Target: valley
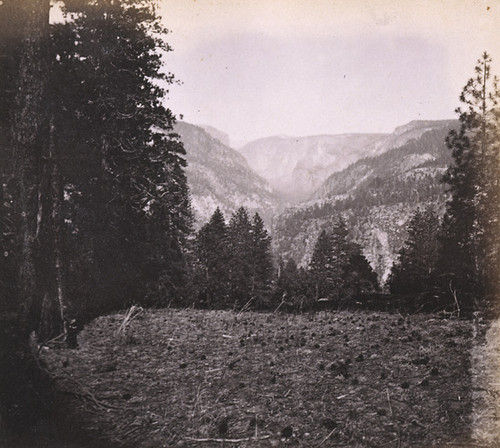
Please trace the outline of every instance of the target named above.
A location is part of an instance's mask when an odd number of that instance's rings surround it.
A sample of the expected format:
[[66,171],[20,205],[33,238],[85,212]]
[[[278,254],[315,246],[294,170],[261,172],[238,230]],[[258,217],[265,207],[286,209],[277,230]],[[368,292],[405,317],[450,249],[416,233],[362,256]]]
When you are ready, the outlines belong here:
[[238,151],[227,145],[229,138],[225,133],[208,126],[200,127],[180,122],[176,127],[186,147],[188,164],[187,173],[198,227],[207,220],[218,205],[227,219],[241,205],[262,215],[273,237],[273,252],[284,259],[293,258],[299,266],[308,266],[317,236],[322,229],[327,228],[341,213],[348,222],[351,238],[362,246],[364,254],[377,274],[380,282],[385,281],[398,252],[406,237],[406,227],[413,212],[418,208],[433,207],[438,213],[442,213],[446,196],[445,186],[439,181],[451,160],[451,155],[445,143],[446,135],[458,125],[456,120],[416,121],[400,126],[391,134],[358,134],[328,135],[296,138],[280,136],[261,139],[248,143]]

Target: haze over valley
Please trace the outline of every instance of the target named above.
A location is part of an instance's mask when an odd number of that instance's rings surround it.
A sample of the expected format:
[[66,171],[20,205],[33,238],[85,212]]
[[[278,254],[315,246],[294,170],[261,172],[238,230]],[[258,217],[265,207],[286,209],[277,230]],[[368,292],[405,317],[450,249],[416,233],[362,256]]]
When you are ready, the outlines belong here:
[[401,246],[406,238],[406,227],[412,214],[416,209],[432,205],[440,212],[444,209],[445,193],[441,178],[452,157],[444,142],[449,131],[459,125],[456,120],[423,120],[410,122],[397,127],[392,134],[347,134],[314,136],[297,138],[280,136],[258,139],[237,150],[227,145],[230,139],[226,133],[210,126],[197,126],[182,122],[176,124],[176,130],[181,136],[187,152],[187,174],[198,228],[207,221],[217,206],[221,208],[227,220],[241,205],[262,215],[272,233],[275,253],[285,258],[292,257],[300,266],[307,266],[320,230],[329,226],[341,214],[347,218],[352,236],[363,247],[363,252],[381,280],[385,280]]

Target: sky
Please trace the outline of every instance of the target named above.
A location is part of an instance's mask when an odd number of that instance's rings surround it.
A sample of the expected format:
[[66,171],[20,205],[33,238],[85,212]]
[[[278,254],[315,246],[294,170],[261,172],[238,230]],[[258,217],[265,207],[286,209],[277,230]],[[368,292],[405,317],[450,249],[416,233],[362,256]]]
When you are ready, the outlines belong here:
[[500,74],[500,0],[160,0],[159,11],[169,32],[167,40],[174,50],[165,56],[165,67],[181,82],[170,86],[166,105],[178,116],[191,123],[210,125],[228,134],[234,147],[238,147],[251,140],[274,135],[303,136],[324,134],[393,132],[394,128],[412,120],[454,118],[460,92],[472,74],[476,61],[485,50],[494,58],[493,71]]

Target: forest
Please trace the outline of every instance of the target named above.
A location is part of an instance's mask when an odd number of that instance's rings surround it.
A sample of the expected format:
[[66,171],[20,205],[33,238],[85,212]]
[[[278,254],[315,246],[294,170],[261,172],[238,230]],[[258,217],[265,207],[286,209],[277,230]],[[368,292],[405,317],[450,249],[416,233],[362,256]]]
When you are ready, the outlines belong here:
[[[41,368],[38,349],[56,340],[75,350],[87,325],[128,309],[180,309],[223,310],[234,312],[296,313],[359,310],[363,312],[440,313],[442,318],[491,318],[498,315],[500,236],[500,92],[487,52],[478,59],[474,77],[467,82],[460,96],[462,107],[457,110],[459,127],[445,136],[450,164],[441,181],[443,189],[408,180],[404,186],[380,179],[334,205],[324,205],[337,219],[320,232],[308,267],[272,252],[271,237],[261,217],[241,207],[226,219],[218,208],[196,232],[186,173],[185,149],[179,136],[173,132],[176,113],[164,105],[168,86],[176,82],[175,75],[164,71],[163,57],[169,53],[168,35],[151,0],[66,0],[60,4],[65,21],[50,23],[50,0],[0,1],[0,349],[0,435],[24,432],[46,416],[54,397],[54,384],[46,368]],[[446,198],[444,216],[432,208],[417,210],[411,218],[405,243],[386,283],[382,285],[363,254],[363,248],[352,240],[343,212],[348,208],[369,206],[392,193],[394,203],[421,194]],[[320,215],[327,212],[319,207],[303,212]],[[362,317],[365,326],[371,318]]]

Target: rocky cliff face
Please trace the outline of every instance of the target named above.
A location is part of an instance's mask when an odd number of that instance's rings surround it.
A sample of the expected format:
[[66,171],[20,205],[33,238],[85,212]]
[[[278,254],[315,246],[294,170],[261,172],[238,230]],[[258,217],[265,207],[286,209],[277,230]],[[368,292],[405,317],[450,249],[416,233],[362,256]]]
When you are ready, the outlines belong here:
[[434,121],[423,121],[414,121],[399,127],[391,134],[357,134],[325,135],[305,137],[298,137],[278,136],[260,139],[249,143],[239,150],[246,158],[251,168],[270,183],[274,188],[288,199],[296,203],[309,199],[310,195],[320,188],[328,177],[334,173],[341,171],[362,158],[376,156],[394,148],[400,147],[412,140],[420,138],[424,133],[448,126],[452,122],[448,120]]
[[340,213],[348,222],[352,238],[362,245],[365,255],[379,276],[379,280],[385,280],[401,246],[406,238],[406,226],[415,208],[431,205],[440,211],[444,209],[445,196],[444,185],[439,182],[451,159],[444,140],[450,129],[457,125],[455,121],[416,122],[397,129],[394,136],[385,139],[387,144],[404,140],[410,135],[415,136],[401,145],[374,156],[361,159],[340,172],[332,174],[317,190],[311,200],[284,212],[274,220],[273,239],[276,251],[286,258],[291,256],[301,265],[306,266],[309,262],[316,239],[321,229],[330,225]]
[[325,135],[305,137],[296,137],[278,136],[261,139],[247,144],[239,150],[246,158],[251,168],[264,178],[278,191],[292,201],[299,201],[308,198],[311,193],[316,190],[329,175],[346,167],[351,163],[366,155],[364,148],[369,147],[384,136],[384,134],[344,134],[342,135]]
[[258,211],[265,219],[269,219],[277,208],[279,201],[271,186],[251,169],[243,156],[233,149],[221,142],[221,138],[214,138],[204,128],[184,122],[177,122],[174,131],[179,134],[186,150],[186,157],[188,164],[186,171],[188,181],[191,191],[193,208],[195,213],[196,225],[200,226],[208,220],[218,206],[227,218],[240,206],[246,206],[251,212]]

